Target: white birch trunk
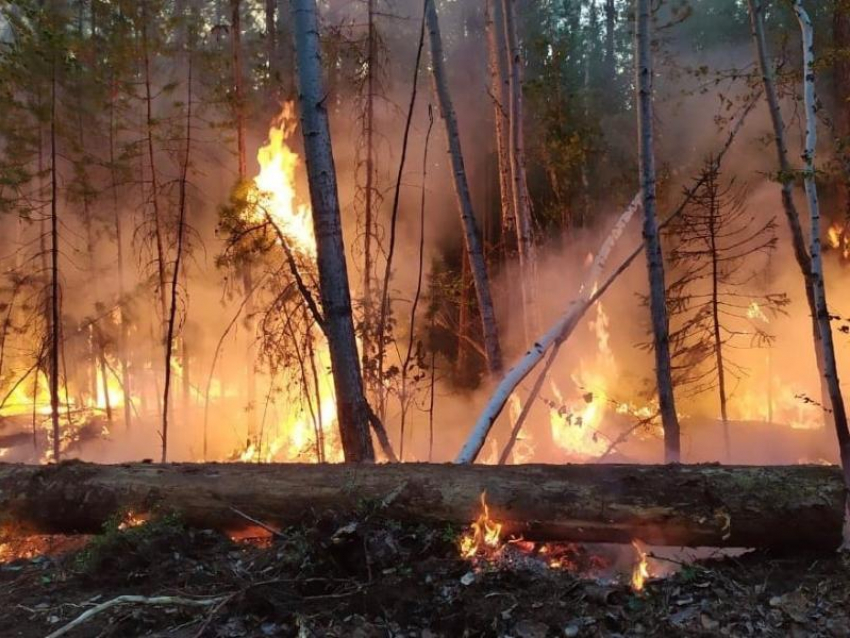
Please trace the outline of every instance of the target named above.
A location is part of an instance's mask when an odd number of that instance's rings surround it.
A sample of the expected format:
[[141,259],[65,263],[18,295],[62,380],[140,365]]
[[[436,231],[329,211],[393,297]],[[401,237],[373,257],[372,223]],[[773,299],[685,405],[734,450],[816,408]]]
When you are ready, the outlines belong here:
[[825,289],[822,258],[820,217],[815,168],[815,157],[817,138],[817,105],[815,91],[815,82],[812,23],[800,0],[794,0],[793,6],[801,28],[803,56],[803,79],[805,118],[804,173],[804,185],[810,217],[810,242],[811,276],[823,361],[822,375],[828,391],[846,484],[850,488],[850,433],[839,380]]
[[500,382],[478,419],[462,449],[454,461],[461,464],[474,462],[483,446],[488,434],[510,396],[524,379],[543,358],[547,350],[556,343],[562,342],[568,338],[582,317],[598,297],[623,270],[619,269],[609,277],[601,289],[597,289],[597,284],[607,260],[629,221],[640,206],[641,198],[639,193],[621,215],[598,252],[580,289],[578,297],[572,301],[566,311],[555,325],[537,340],[530,349]]
[[817,366],[821,380],[821,398],[825,404],[828,400],[829,393],[824,380],[823,349],[820,344],[820,330],[818,325],[810,256],[807,249],[799,214],[793,199],[794,171],[789,160],[784,123],[775,86],[774,72],[769,60],[763,22],[763,0],[748,0],[752,36],[755,44],[757,56],[772,124],[779,169],[778,180],[781,186],[781,199],[785,216],[789,226],[795,257],[804,279],[806,296],[811,316],[813,340]]
[[368,425],[369,414],[364,394],[353,323],[351,302],[343,240],[335,169],[325,100],[327,96],[323,86],[316,0],[291,0],[292,17],[294,28],[297,65],[298,98],[307,172],[313,213],[313,226],[316,239],[319,285],[332,368],[339,426],[346,461],[374,461],[374,453]]
[[448,87],[448,82],[445,69],[439,23],[434,0],[426,0],[426,15],[431,51],[433,79],[442,117],[445,125],[452,167],[454,186],[464,233],[464,240],[467,251],[482,322],[484,344],[489,372],[493,375],[499,375],[503,368],[502,356],[497,325],[483,249],[473,209],[462,153],[458,124]]
[[636,82],[638,105],[639,167],[644,213],[644,234],[650,290],[650,304],[659,405],[664,433],[665,461],[669,463],[680,461],[680,435],[672,382],[664,268],[656,212],[656,182],[653,143],[652,64],[650,36],[650,0],[636,0]]
[[522,71],[522,59],[516,29],[516,0],[503,0],[503,15],[505,37],[509,51],[509,105],[511,171],[513,184],[513,197],[516,222],[521,275],[520,286],[523,299],[523,309],[526,334],[526,339],[530,340],[537,331],[539,323],[536,302],[537,277],[536,258],[529,196],[527,188],[525,152],[523,124]]

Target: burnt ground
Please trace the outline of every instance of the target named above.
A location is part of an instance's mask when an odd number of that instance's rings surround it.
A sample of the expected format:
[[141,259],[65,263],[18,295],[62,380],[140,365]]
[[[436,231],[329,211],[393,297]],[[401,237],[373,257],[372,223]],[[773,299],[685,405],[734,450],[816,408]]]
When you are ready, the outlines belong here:
[[850,636],[850,557],[837,555],[779,555],[753,552],[737,557],[674,565],[676,572],[649,582],[642,593],[632,591],[629,574],[612,573],[613,558],[570,546],[540,548],[529,544],[508,546],[490,557],[464,560],[459,557],[456,530],[403,526],[381,519],[337,520],[329,515],[310,526],[286,530],[274,538],[235,541],[216,532],[187,530],[172,516],[123,530],[114,525],[94,539],[32,539],[0,546],[5,555],[0,572],[0,637],[45,637],[88,610],[119,595],[168,596],[199,601],[203,605],[130,603],[112,606],[64,634],[71,637],[130,636],[220,637],[265,636],[411,637],[476,636],[535,638],[566,636]]

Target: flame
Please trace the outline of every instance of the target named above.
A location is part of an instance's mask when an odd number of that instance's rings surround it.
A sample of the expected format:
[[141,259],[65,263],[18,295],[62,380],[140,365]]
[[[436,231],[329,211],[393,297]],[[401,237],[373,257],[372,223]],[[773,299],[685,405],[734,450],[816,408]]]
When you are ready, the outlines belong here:
[[119,530],[124,530],[140,526],[146,523],[149,519],[148,515],[134,512],[129,510],[124,516],[118,527]]
[[746,313],[748,318],[754,320],[759,320],[765,323],[770,323],[769,318],[766,316],[761,307],[756,301],[752,301],[749,305]]
[[476,521],[471,524],[470,531],[462,536],[460,540],[460,552],[462,557],[467,559],[475,557],[479,553],[498,549],[501,545],[501,538],[502,524],[490,519],[489,508],[486,501],[486,491],[483,491],[480,498],[482,510]]
[[850,260],[850,234],[849,229],[838,222],[833,222],[828,229],[827,234],[827,240],[830,247],[834,249],[840,250],[841,257],[845,260]]
[[[259,222],[269,216],[292,250],[310,260],[316,259],[316,243],[312,222],[312,211],[308,204],[297,202],[296,174],[301,160],[287,143],[297,127],[293,102],[287,102],[269,130],[267,142],[258,151],[257,155],[260,171],[254,179],[248,200],[252,205],[252,214]],[[291,409],[295,401],[285,401],[286,414],[276,423],[261,433],[258,441],[249,441],[244,450],[235,457],[242,461],[295,461],[318,460],[317,448],[323,448],[321,453],[323,460],[336,462],[344,460],[336,426],[336,402],[334,394],[329,350],[324,335],[314,326],[313,333],[319,389],[311,388],[314,415],[304,409]],[[300,379],[293,376],[294,385],[300,385]]]
[[260,172],[254,179],[255,190],[252,198],[261,218],[267,212],[282,233],[293,246],[311,256],[315,256],[316,246],[312,223],[312,212],[308,204],[296,204],[296,185],[295,174],[300,162],[298,155],[287,145],[286,140],[294,133],[296,126],[293,102],[287,102],[269,131],[267,143],[258,150],[257,159],[260,166]]
[[641,542],[636,539],[631,542],[635,550],[637,559],[634,566],[631,581],[632,589],[636,592],[641,592],[644,588],[646,583],[651,576],[648,563],[646,551],[643,548]]

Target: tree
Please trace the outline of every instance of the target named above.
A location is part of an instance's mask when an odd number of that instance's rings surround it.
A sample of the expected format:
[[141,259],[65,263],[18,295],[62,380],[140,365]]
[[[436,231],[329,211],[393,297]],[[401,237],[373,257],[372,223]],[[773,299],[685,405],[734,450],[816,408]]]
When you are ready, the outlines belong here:
[[812,22],[800,0],[794,0],[793,7],[798,19],[802,36],[803,70],[803,89],[805,113],[805,139],[803,155],[804,167],[803,179],[810,219],[811,286],[813,291],[815,314],[822,352],[822,375],[827,388],[844,474],[845,483],[850,490],[850,430],[838,374],[831,324],[832,317],[829,312],[826,295],[821,247],[820,212],[815,171],[815,154],[817,142],[817,104],[815,92],[814,43]]
[[373,461],[374,454],[369,428],[369,411],[365,398],[355,337],[347,269],[342,233],[339,204],[325,93],[323,85],[316,0],[291,0],[291,12],[294,26],[300,118],[313,214],[313,226],[316,239],[320,291],[326,334],[329,345],[337,405],[338,421],[346,461]]
[[760,323],[766,317],[781,312],[788,303],[786,295],[768,291],[757,293],[751,290],[755,274],[751,261],[755,256],[769,254],[776,246],[775,219],[760,220],[746,208],[746,190],[722,183],[718,164],[710,158],[702,170],[700,187],[683,214],[671,227],[668,234],[675,245],[669,252],[669,261],[674,279],[668,286],[668,307],[672,328],[670,335],[675,385],[693,396],[716,389],[720,410],[727,461],[731,453],[728,408],[731,378],[739,379],[748,372],[730,354],[741,348],[769,346],[773,340]]
[[466,176],[457,119],[448,87],[439,24],[434,0],[427,0],[425,9],[430,41],[433,79],[442,117],[444,122],[451,160],[454,187],[463,229],[464,244],[468,257],[481,317],[484,344],[489,372],[494,376],[501,374],[503,367],[501,345],[483,249]]
[[658,397],[664,435],[665,457],[666,462],[680,462],[680,433],[674,398],[669,337],[669,325],[666,303],[666,291],[663,259],[656,215],[656,182],[653,140],[652,58],[650,36],[650,0],[636,0],[636,76],[640,183],[644,212],[643,234],[645,242],[650,291],[649,295]]

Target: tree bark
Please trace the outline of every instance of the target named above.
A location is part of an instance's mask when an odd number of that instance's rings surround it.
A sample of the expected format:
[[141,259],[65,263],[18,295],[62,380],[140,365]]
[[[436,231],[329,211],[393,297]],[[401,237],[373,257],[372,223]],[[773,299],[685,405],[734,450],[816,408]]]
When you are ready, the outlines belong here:
[[615,0],[605,0],[605,22],[606,26],[605,33],[605,49],[604,60],[605,76],[606,80],[609,84],[609,89],[613,88],[616,80],[615,41],[615,31],[617,15],[615,3]]
[[553,346],[557,347],[568,338],[586,311],[628,265],[632,261],[631,257],[597,289],[598,280],[610,254],[640,204],[638,194],[621,215],[595,257],[588,274],[583,283],[578,298],[571,302],[567,310],[557,323],[546,333],[536,340],[531,348],[515,366],[511,368],[500,382],[475,424],[467,440],[455,460],[459,464],[473,463],[479,454],[492,427],[510,396],[524,379],[543,358],[547,350]]
[[520,267],[520,285],[523,301],[523,312],[526,341],[529,343],[538,329],[538,322],[536,303],[536,286],[537,276],[536,259],[530,201],[527,188],[525,151],[523,125],[522,66],[522,55],[516,31],[516,0],[502,0],[505,39],[509,50],[509,84],[510,164],[513,187],[512,191],[516,221]]
[[850,432],[838,374],[829,310],[827,302],[822,261],[820,216],[815,169],[815,155],[817,140],[817,105],[815,93],[814,46],[812,23],[800,0],[794,0],[793,7],[799,21],[802,36],[805,121],[805,142],[803,156],[805,169],[803,174],[805,191],[810,215],[810,243],[811,275],[823,363],[822,376],[827,388],[847,487],[850,488]]
[[49,359],[50,363],[49,388],[51,412],[53,460],[59,462],[61,454],[61,447],[59,417],[59,379],[61,320],[60,303],[59,264],[58,184],[57,115],[57,89],[55,54],[52,63],[50,116],[50,152],[51,158],[50,173],[51,177],[50,212],[51,257],[50,274],[51,289],[50,296],[50,316]]
[[675,405],[670,357],[669,328],[666,304],[666,292],[663,260],[656,211],[656,181],[653,142],[652,58],[650,36],[650,0],[637,0],[636,13],[636,82],[638,106],[639,167],[644,213],[644,235],[650,290],[650,303],[658,396],[664,434],[665,460],[669,462],[680,462],[680,430]]
[[513,204],[509,150],[510,144],[508,136],[509,129],[508,106],[508,92],[509,82],[505,68],[507,52],[503,35],[502,5],[499,0],[487,0],[486,7],[485,23],[488,51],[488,68],[490,76],[490,97],[493,102],[500,195],[501,226],[502,244],[506,246],[511,243],[516,232],[516,222]]
[[781,186],[781,199],[784,213],[789,226],[795,258],[801,271],[804,280],[806,296],[812,323],[812,332],[817,366],[821,381],[821,397],[825,404],[828,400],[829,393],[824,381],[824,365],[820,331],[818,324],[810,255],[809,255],[798,212],[793,197],[794,180],[795,174],[789,159],[784,123],[775,84],[774,71],[769,60],[763,22],[763,0],[748,0],[751,29],[772,125],[779,169],[777,179]]
[[459,130],[456,116],[449,91],[443,56],[442,43],[434,0],[426,0],[426,15],[430,40],[433,78],[443,120],[444,120],[453,173],[453,178],[464,235],[464,240],[469,259],[482,322],[484,344],[489,372],[496,377],[504,370],[498,330],[482,243],[473,209],[462,153]]
[[467,466],[420,464],[357,465],[347,464],[251,464],[99,465],[69,462],[50,466],[0,465],[0,524],[16,533],[97,533],[109,518],[130,511],[139,514],[176,511],[188,526],[235,531],[247,525],[234,508],[270,525],[310,524],[314,512],[332,511],[355,516],[365,502],[377,503],[382,514],[395,519],[441,526],[469,524],[480,513],[480,492],[486,491],[491,516],[503,524],[504,539],[514,534],[532,540],[627,543],[636,538],[652,545],[787,548],[833,551],[841,544],[844,491],[840,470],[833,466],[718,466],[565,465]]
[[291,0],[297,62],[298,98],[316,241],[320,292],[333,374],[339,427],[346,461],[374,461],[374,452],[369,430],[368,413],[355,338],[346,260],[343,241],[336,177],[322,75],[316,0]]

